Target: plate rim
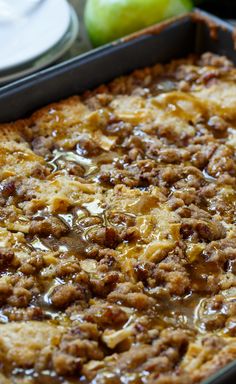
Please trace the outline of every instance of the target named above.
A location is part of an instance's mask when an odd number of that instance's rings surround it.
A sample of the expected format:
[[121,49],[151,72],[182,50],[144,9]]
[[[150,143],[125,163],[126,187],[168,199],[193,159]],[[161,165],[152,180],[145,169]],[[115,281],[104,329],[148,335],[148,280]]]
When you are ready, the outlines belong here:
[[75,40],[78,34],[79,30],[79,20],[76,12],[74,8],[71,4],[67,4],[69,5],[70,21],[67,29],[65,33],[59,41],[54,45],[43,53],[36,57],[28,61],[18,65],[12,67],[5,70],[0,71],[0,84],[6,83],[37,71],[47,66],[58,59],[71,47]]

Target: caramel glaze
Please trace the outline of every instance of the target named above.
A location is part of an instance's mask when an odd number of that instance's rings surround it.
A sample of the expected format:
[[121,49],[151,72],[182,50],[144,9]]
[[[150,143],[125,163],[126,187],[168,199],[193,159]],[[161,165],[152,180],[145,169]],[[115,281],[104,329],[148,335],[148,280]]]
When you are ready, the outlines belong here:
[[[235,145],[232,138],[235,133],[233,108],[220,106],[214,101],[205,100],[203,91],[236,77],[229,61],[206,54],[199,59],[194,58],[144,70],[83,96],[75,105],[84,116],[80,122],[80,113],[73,111],[74,102],[65,106],[72,109],[72,123],[63,108],[51,107],[40,117],[32,117],[32,123],[24,126],[24,138],[43,164],[29,178],[54,184],[65,176],[70,189],[61,197],[60,186],[53,200],[42,199],[37,186],[23,192],[19,175],[1,184],[2,204],[0,215],[1,225],[14,235],[22,231],[25,241],[12,246],[14,257],[3,251],[3,259],[9,257],[9,262],[1,264],[1,278],[19,276],[19,281],[32,277],[32,284],[10,282],[9,298],[2,300],[0,321],[4,324],[19,321],[37,321],[63,328],[61,340],[52,350],[40,369],[36,362],[28,367],[18,365],[8,357],[2,364],[2,372],[17,384],[24,379],[31,384],[118,383],[161,383],[167,376],[170,383],[177,377],[186,379],[189,383],[198,382],[219,368],[213,360],[213,348],[206,351],[205,360],[210,366],[205,368],[203,360],[199,367],[188,370],[188,366],[205,347],[204,337],[210,340],[217,336],[226,347],[236,336],[235,315],[235,258],[236,236],[235,230],[236,182]],[[16,289],[17,284],[29,292],[22,291],[23,298],[20,302]],[[27,255],[25,263],[17,255],[21,247]],[[71,187],[70,181],[77,183],[80,193]],[[14,206],[19,210],[9,214],[9,206]],[[79,343],[78,351],[73,348],[73,340]],[[156,346],[159,341],[163,343],[159,350]],[[139,352],[140,362],[134,357]],[[167,336],[173,332],[177,332],[175,336]],[[91,325],[98,328],[90,330]]]

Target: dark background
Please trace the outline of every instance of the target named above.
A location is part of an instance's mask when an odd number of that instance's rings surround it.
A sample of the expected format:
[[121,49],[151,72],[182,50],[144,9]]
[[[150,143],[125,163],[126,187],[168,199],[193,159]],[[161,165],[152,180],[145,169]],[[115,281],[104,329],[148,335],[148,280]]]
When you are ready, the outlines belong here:
[[195,2],[196,6],[214,14],[222,18],[232,19],[236,19],[236,0],[196,0]]

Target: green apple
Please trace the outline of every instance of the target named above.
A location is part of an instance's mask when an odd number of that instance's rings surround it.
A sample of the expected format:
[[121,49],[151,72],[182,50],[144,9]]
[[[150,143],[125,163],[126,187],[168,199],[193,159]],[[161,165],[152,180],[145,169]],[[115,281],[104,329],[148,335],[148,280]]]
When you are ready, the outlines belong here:
[[98,46],[104,44],[133,32],[151,25],[161,20],[189,11],[192,7],[192,0],[87,0],[85,8],[84,20],[90,39],[94,46]]

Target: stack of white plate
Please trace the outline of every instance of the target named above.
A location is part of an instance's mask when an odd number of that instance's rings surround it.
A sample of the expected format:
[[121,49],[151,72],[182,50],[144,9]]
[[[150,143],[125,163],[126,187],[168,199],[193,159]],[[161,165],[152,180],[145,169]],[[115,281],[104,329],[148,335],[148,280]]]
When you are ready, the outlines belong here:
[[76,38],[78,31],[78,21],[76,13],[66,0],[0,0],[0,83],[5,83],[35,71],[48,65],[63,55],[70,47]]

